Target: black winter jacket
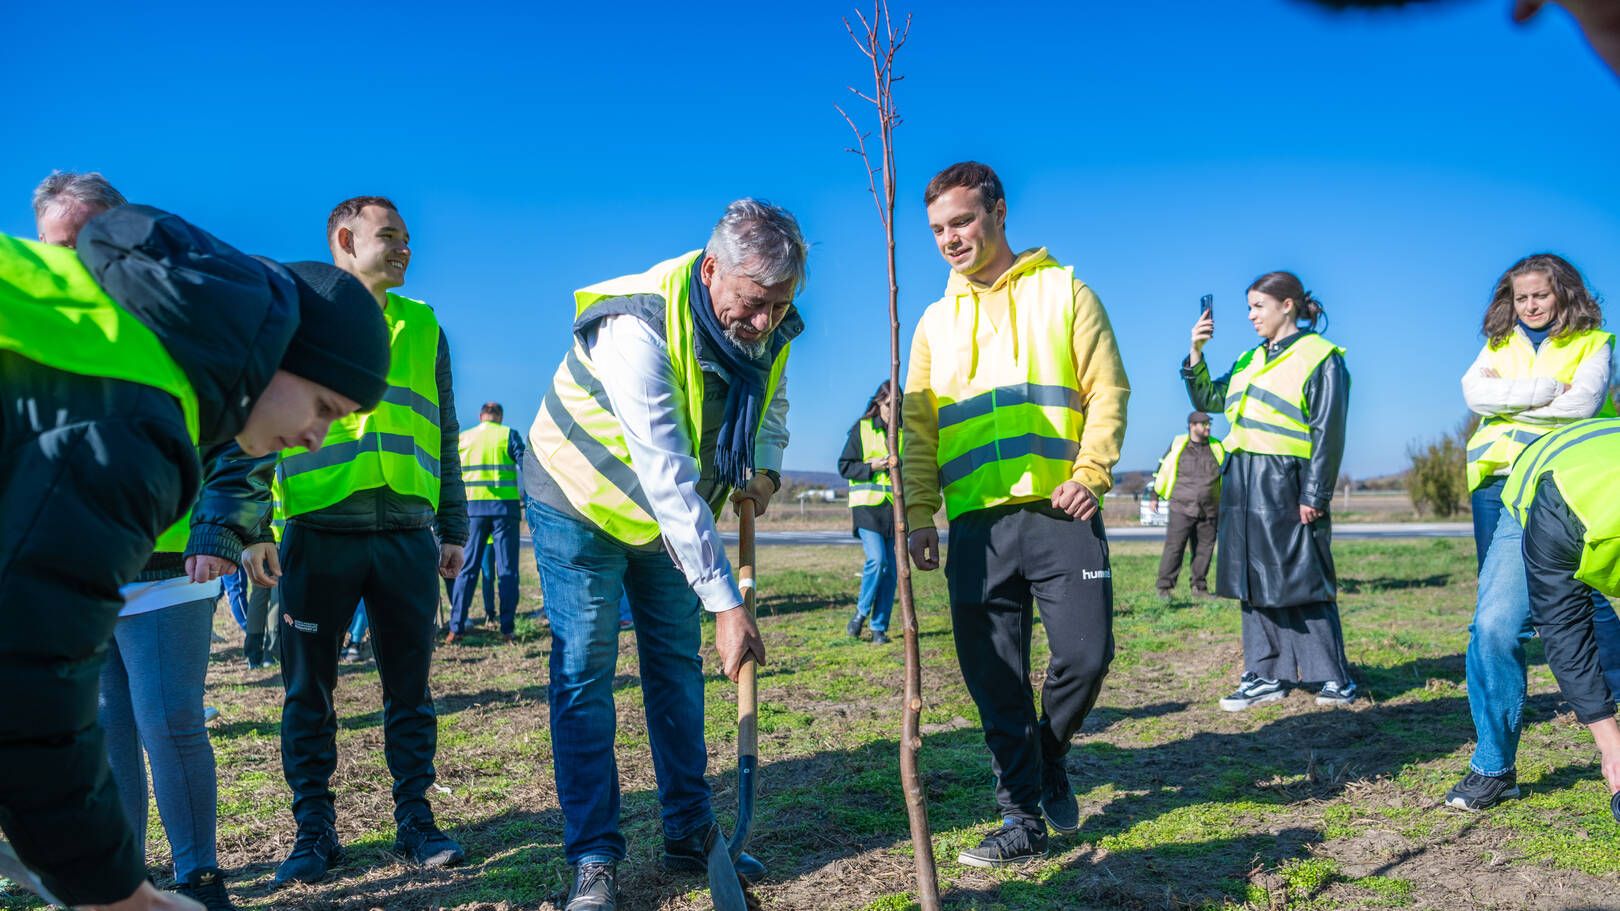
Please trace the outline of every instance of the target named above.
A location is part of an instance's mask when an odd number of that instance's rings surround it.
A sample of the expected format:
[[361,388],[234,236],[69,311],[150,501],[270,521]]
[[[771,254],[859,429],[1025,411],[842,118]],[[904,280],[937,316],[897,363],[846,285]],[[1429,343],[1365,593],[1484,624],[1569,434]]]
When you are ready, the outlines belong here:
[[[25,862],[40,873],[47,887],[69,905],[110,903],[130,895],[146,875],[144,859],[115,792],[97,719],[98,680],[107,644],[123,602],[118,589],[137,577],[161,532],[180,518],[197,493],[201,469],[177,402],[152,387],[56,371],[9,352],[0,356],[0,694],[0,828]],[[97,282],[155,335],[186,373],[198,395],[204,443],[233,437],[278,365],[297,322],[296,289],[285,272],[250,258],[170,214],[132,205],[92,219],[79,236],[78,250]]]
[[462,478],[459,450],[460,430],[455,410],[450,355],[447,341],[441,329],[436,356],[436,380],[440,405],[441,452],[439,458],[440,500],[437,514],[428,501],[418,497],[402,495],[385,486],[359,491],[326,508],[290,518],[289,523],[330,531],[349,533],[409,530],[433,527],[442,543],[464,546],[469,535],[465,490]]
[[[847,480],[858,483],[870,480],[875,472],[866,461],[860,431],[860,422],[856,422],[849,431],[838,465],[840,475]],[[877,532],[887,538],[894,537],[894,516],[892,503],[879,506],[859,506],[851,508],[852,534],[858,535],[858,530],[863,528]],[[880,418],[863,418],[861,422],[870,420],[878,430],[886,432],[886,426]]]
[[[1336,600],[1336,573],[1331,553],[1331,518],[1327,515],[1342,460],[1351,378],[1341,356],[1334,354],[1324,361],[1305,382],[1306,419],[1313,441],[1311,458],[1232,452],[1224,463],[1218,522],[1217,593],[1259,607],[1288,607]],[[1212,381],[1205,360],[1190,369],[1184,360],[1181,370],[1193,407],[1213,413],[1223,412],[1230,373]],[[1324,511],[1318,521],[1304,526],[1298,517],[1301,504]],[[1270,351],[1272,357],[1305,335],[1301,332],[1284,340]]]
[[198,453],[205,468],[203,486],[191,511],[190,534],[184,554],[155,552],[134,581],[143,582],[174,578],[185,574],[184,560],[196,554],[218,557],[240,566],[243,548],[257,541],[269,518],[272,505],[271,487],[276,461],[275,454],[256,458],[246,455],[233,440]]

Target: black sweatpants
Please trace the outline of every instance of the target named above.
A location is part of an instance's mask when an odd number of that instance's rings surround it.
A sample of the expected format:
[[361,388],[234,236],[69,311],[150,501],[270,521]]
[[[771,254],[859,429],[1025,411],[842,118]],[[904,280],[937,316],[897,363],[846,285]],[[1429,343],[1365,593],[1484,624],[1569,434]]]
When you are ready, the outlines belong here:
[[1189,542],[1193,551],[1189,576],[1190,587],[1195,591],[1203,592],[1208,590],[1208,571],[1216,544],[1217,530],[1217,516],[1213,513],[1199,517],[1184,514],[1171,508],[1157,579],[1157,590],[1163,594],[1174,589]]
[[[1003,815],[1040,828],[1041,764],[1060,760],[1095,702],[1113,654],[1111,568],[1100,513],[1088,522],[1075,521],[1043,501],[979,510],[960,515],[950,523],[947,575],[956,650],[967,687],[978,709],[997,782],[997,799]],[[1038,717],[1029,681],[1033,603],[1038,601],[1051,652]]]
[[293,794],[293,813],[296,819],[336,819],[330,780],[336,766],[336,717],[333,702],[339,647],[360,598],[365,600],[375,656],[383,689],[385,757],[392,778],[396,822],[430,812],[425,795],[435,778],[436,718],[428,681],[436,631],[438,546],[430,529],[338,534],[290,522],[281,545],[282,630],[280,640],[285,695],[282,722],[282,759],[284,775]]
[[1540,478],[1527,518],[1522,544],[1533,623],[1544,644],[1546,661],[1580,723],[1592,724],[1615,715],[1615,695],[1608,686],[1593,621],[1592,589],[1573,577],[1582,559],[1585,542],[1585,526],[1567,504],[1550,475]]

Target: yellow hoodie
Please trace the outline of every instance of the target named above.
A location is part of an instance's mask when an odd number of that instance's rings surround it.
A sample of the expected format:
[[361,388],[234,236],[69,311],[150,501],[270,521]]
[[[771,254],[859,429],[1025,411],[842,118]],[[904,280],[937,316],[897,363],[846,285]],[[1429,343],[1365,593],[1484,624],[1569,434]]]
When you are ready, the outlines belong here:
[[[1018,317],[1013,291],[1018,278],[1038,266],[1057,264],[1044,247],[1022,252],[1007,271],[987,286],[952,271],[944,298],[929,307],[952,306],[958,296],[972,296],[977,309],[980,342],[977,351],[931,351],[924,327],[930,318],[926,313],[913,337],[903,403],[903,428],[907,438],[902,471],[909,529],[933,527],[933,517],[943,503],[938,482],[938,403],[929,382],[934,359],[1016,356],[1014,333],[1000,331]],[[1100,497],[1112,486],[1111,470],[1118,459],[1125,428],[1129,384],[1110,323],[1099,299],[1081,280],[1075,278],[1072,350],[1085,419],[1071,477]]]

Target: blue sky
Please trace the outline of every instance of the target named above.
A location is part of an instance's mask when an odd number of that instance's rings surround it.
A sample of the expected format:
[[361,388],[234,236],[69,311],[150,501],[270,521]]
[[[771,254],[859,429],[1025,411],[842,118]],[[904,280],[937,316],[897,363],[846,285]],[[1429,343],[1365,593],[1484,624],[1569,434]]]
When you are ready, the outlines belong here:
[[[0,230],[32,237],[29,190],[50,168],[101,169],[133,199],[179,211],[244,249],[285,259],[324,258],[323,220],[333,203],[353,194],[389,194],[401,207],[415,239],[408,293],[434,304],[454,346],[458,409],[469,420],[482,400],[501,399],[512,425],[526,428],[567,341],[572,289],[701,245],[727,200],[757,194],[794,210],[813,243],[811,280],[799,302],[809,326],[792,359],[789,469],[832,470],[846,430],[887,368],[886,286],[879,229],[846,126],[832,108],[870,76],[839,23],[850,4],[419,4],[137,5],[88,2],[66,13],[37,4],[0,5],[0,67],[18,87],[0,154]],[[944,286],[946,268],[931,245],[919,194],[933,171],[965,157],[991,162],[1007,182],[1013,245],[1046,245],[1098,291],[1116,326],[1134,389],[1121,469],[1149,468],[1189,410],[1176,372],[1200,293],[1216,294],[1218,332],[1207,353],[1222,365],[1254,342],[1241,302],[1247,282],[1269,268],[1295,269],[1330,310],[1329,336],[1347,348],[1354,384],[1347,470],[1360,477],[1401,469],[1407,443],[1451,427],[1465,415],[1456,380],[1479,347],[1478,319],[1496,276],[1521,254],[1561,251],[1620,304],[1620,82],[1599,65],[1561,10],[1522,30],[1507,21],[1508,0],[1460,0],[1426,13],[1333,15],[1286,1],[1083,3],[916,3],[912,40],[901,53],[898,230],[903,337]]]

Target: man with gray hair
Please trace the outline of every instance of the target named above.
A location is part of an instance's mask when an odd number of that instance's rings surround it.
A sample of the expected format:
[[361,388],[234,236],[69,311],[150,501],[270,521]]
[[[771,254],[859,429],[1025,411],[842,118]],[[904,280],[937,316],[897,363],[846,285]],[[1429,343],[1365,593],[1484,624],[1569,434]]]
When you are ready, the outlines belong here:
[[126,204],[126,198],[98,172],[79,173],[56,170],[49,175],[33,190],[33,207],[39,241],[49,245],[74,248],[79,231],[88,221],[106,211]]
[[[747,656],[763,664],[764,646],[743,602],[714,519],[726,501],[752,500],[761,515],[780,484],[778,473],[788,436],[784,370],[791,341],[804,327],[792,301],[805,280],[807,247],[790,213],[752,198],[730,203],[705,247],[660,263],[642,273],[608,280],[574,292],[573,341],[532,424],[522,477],[530,499],[528,514],[552,637],[549,696],[556,786],[565,818],[564,850],[576,873],[564,911],[613,911],[617,906],[616,865],[627,853],[619,827],[619,783],[613,752],[615,717],[613,693],[620,598],[627,596],[637,633],[642,688],[662,812],[665,868],[694,872],[705,870],[705,843],[716,826],[707,786],[700,619],[705,609],[716,617],[716,646],[725,674],[735,681]],[[751,881],[764,874],[763,865],[745,853],[735,865]]]

